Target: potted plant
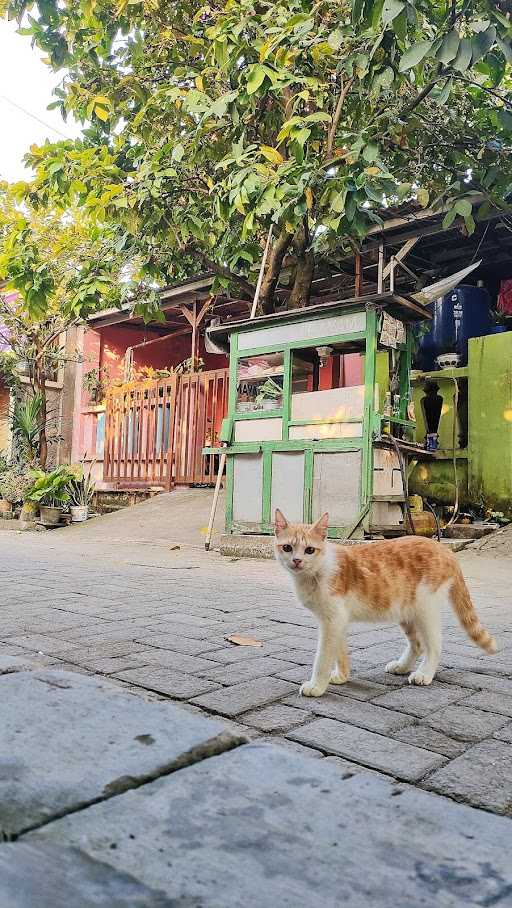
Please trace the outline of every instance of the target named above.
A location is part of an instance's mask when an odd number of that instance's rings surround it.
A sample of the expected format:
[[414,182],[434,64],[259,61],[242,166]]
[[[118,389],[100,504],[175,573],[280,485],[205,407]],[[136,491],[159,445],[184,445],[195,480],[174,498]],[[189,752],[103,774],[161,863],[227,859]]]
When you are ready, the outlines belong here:
[[70,480],[68,488],[70,499],[70,508],[71,520],[75,523],[87,521],[89,515],[89,511],[93,498],[95,490],[95,484],[91,476],[93,464],[91,464],[88,474],[83,473],[81,477]]
[[4,471],[0,477],[0,494],[2,497],[2,505],[1,510],[4,516],[8,516],[12,513],[13,505],[17,505],[22,502],[25,498],[26,493],[32,482],[30,474],[18,464],[14,464]]
[[282,402],[282,389],[270,376],[260,388],[255,402],[263,409],[276,409],[280,407]]
[[75,477],[75,473],[67,466],[60,466],[48,473],[41,470],[32,471],[32,483],[25,497],[27,501],[39,503],[41,522],[47,526],[57,526],[60,522],[64,506],[69,502],[70,496],[68,488],[70,481]]

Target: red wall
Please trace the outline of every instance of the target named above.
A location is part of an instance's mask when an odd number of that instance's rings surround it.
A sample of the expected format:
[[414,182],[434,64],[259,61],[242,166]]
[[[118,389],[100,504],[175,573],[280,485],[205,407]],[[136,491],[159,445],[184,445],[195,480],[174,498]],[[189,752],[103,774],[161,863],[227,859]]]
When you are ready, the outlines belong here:
[[[171,368],[191,356],[191,334],[182,335],[178,337],[164,337],[156,343],[152,343],[142,346],[136,346],[145,342],[154,340],[157,336],[152,332],[147,332],[124,328],[120,326],[112,326],[101,329],[101,365],[107,367],[112,379],[122,378],[123,374],[125,352],[129,346],[136,347],[133,352],[133,360],[136,368],[147,366],[156,369]],[[227,357],[207,354],[204,348],[204,342],[201,336],[199,342],[199,356],[203,358],[206,370],[227,368]]]

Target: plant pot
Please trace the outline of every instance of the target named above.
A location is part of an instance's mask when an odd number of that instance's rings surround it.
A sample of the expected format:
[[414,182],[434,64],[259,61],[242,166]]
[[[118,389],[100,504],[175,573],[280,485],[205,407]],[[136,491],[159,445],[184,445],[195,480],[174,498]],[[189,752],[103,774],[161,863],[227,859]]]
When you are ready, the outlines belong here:
[[89,508],[86,504],[86,506],[70,506],[71,522],[75,523],[87,521],[89,512]]
[[27,522],[34,521],[36,517],[38,510],[38,505],[33,502],[24,502],[21,510],[20,519]]
[[12,513],[12,503],[2,498],[0,501],[0,516],[9,515]]
[[62,508],[58,507],[40,505],[40,515],[41,523],[46,526],[56,526],[60,523],[62,512]]

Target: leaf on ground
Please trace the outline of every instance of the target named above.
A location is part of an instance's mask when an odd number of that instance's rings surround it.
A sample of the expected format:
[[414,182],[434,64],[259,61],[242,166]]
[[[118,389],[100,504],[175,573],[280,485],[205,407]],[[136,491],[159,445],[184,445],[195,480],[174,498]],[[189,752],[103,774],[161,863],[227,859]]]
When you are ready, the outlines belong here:
[[229,642],[239,646],[245,646],[262,647],[263,643],[262,642],[250,637],[246,637],[238,634],[234,634],[224,638]]

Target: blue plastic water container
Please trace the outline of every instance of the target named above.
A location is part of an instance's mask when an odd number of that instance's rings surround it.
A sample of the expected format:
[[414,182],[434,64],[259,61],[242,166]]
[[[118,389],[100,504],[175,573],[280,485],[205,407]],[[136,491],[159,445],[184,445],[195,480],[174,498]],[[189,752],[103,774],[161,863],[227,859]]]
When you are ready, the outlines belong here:
[[440,354],[457,353],[460,357],[460,366],[466,366],[468,357],[468,342],[470,338],[484,336],[490,333],[492,325],[489,293],[485,288],[462,285],[442,298],[430,304],[429,308],[433,316],[426,333],[420,338],[416,360],[418,367],[424,371],[430,371],[436,368],[435,360]]

